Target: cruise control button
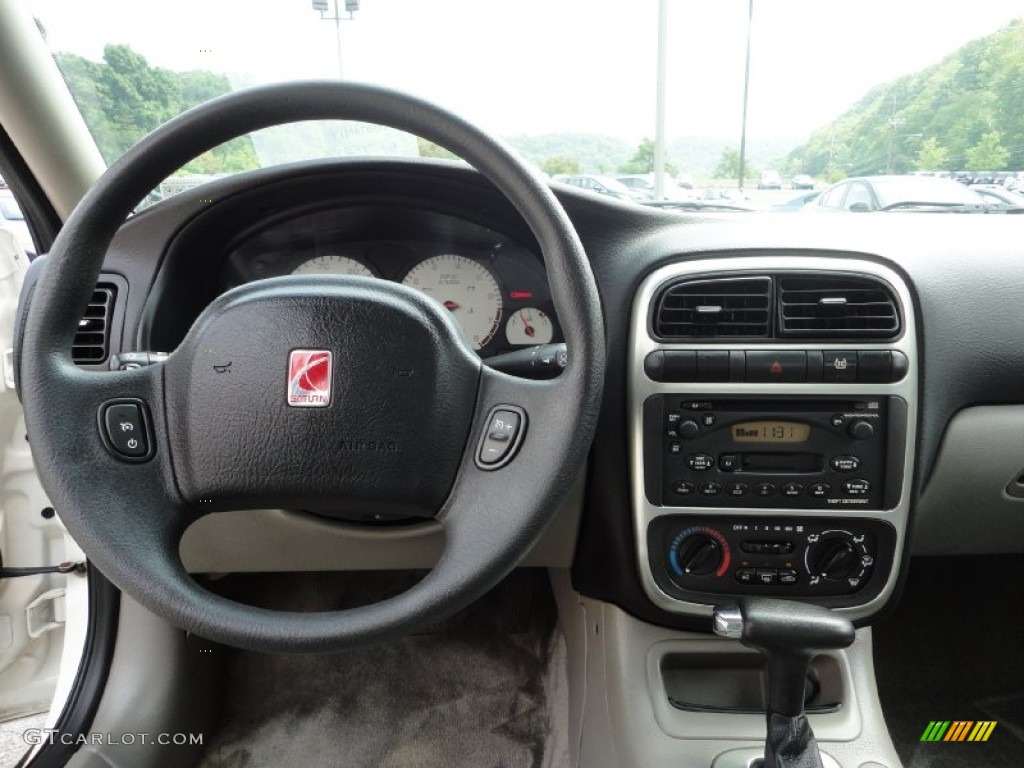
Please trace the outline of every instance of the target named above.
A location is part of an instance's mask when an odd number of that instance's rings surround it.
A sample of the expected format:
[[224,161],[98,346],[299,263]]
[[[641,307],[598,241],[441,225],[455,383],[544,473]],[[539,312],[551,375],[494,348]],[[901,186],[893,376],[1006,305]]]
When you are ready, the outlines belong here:
[[822,498],[827,497],[832,487],[826,483],[815,483],[807,487],[807,494],[815,498]]
[[776,491],[776,487],[773,483],[767,482],[763,482],[754,486],[754,493],[760,497],[768,497],[774,495]]
[[831,458],[830,463],[831,468],[838,472],[849,472],[857,470],[860,466],[860,460],[857,456],[849,455],[839,455]]
[[843,485],[843,490],[846,495],[851,496],[866,496],[870,490],[870,485],[869,481],[862,479],[857,479],[844,482]]
[[790,497],[795,497],[800,495],[803,490],[803,486],[799,483],[793,482],[784,484],[781,488],[781,492],[783,496]]
[[725,490],[727,495],[734,497],[741,497],[746,495],[749,489],[748,484],[737,482],[736,483],[732,483],[726,486]]
[[121,458],[142,459],[149,454],[149,441],[145,422],[140,404],[136,402],[115,402],[104,406],[103,415],[103,423],[108,441],[113,453]]
[[513,449],[517,445],[522,423],[520,413],[512,410],[497,408],[491,412],[485,432],[485,436],[480,446],[478,458],[479,463],[488,467],[501,463],[509,457]]
[[798,573],[796,570],[788,569],[783,569],[778,571],[778,583],[788,585],[797,583],[798,579]]
[[802,351],[781,351],[777,352],[765,351],[746,351],[746,380],[757,382],[796,382],[805,381],[807,377],[807,362],[806,353]]
[[686,458],[688,468],[698,471],[705,471],[711,469],[714,465],[714,457],[707,454],[692,454]]
[[764,585],[771,585],[777,583],[778,577],[778,573],[776,569],[756,569],[755,576],[755,582]]
[[707,482],[700,487],[701,494],[708,496],[718,495],[721,491],[722,487],[719,483],[713,482]]
[[672,492],[677,495],[684,496],[692,495],[695,490],[695,486],[694,483],[687,481],[678,481],[672,485]]
[[754,582],[755,574],[755,569],[749,568],[740,568],[735,571],[735,578],[738,583],[745,584],[750,584]]

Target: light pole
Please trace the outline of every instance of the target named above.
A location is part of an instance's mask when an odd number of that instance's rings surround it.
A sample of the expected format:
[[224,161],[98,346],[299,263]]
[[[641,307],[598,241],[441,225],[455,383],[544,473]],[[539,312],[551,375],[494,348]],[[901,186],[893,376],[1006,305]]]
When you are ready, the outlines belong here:
[[746,139],[750,70],[752,21],[754,0],[748,0],[748,19],[746,43],[746,52],[742,116],[741,135],[739,161],[739,171],[738,186],[741,191],[744,186],[745,167],[746,157]]
[[343,66],[341,36],[341,20],[354,20],[354,12],[359,10],[359,0],[344,0],[344,9],[348,16],[342,18],[338,0],[333,0],[333,15],[326,15],[329,11],[329,0],[312,0],[312,8],[319,12],[321,20],[331,20],[335,22],[338,75],[339,79],[343,78]]
[[658,38],[656,88],[656,115],[654,161],[654,176],[655,198],[659,200],[664,198],[666,143],[665,130],[666,66],[668,0],[659,0]]

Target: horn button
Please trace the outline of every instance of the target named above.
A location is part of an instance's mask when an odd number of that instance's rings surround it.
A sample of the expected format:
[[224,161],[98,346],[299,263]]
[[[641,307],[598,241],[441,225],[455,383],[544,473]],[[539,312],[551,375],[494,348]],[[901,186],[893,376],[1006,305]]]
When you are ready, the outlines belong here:
[[250,284],[226,293],[207,308],[166,365],[167,416],[174,467],[182,496],[198,508],[215,510],[278,507],[345,516],[431,517],[446,500],[466,447],[477,391],[481,364],[443,308],[413,290],[391,283],[358,277],[284,277]]

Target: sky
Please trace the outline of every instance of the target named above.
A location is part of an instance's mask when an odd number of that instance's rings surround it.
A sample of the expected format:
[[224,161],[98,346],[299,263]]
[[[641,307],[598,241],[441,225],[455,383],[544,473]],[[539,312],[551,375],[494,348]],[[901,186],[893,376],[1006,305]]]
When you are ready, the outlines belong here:
[[[438,103],[500,135],[578,132],[606,134],[634,143],[654,133],[658,1],[649,0],[360,0],[360,10],[341,24],[342,76],[405,90]],[[748,133],[750,140],[792,138],[798,142],[845,111],[872,87],[937,62],[969,40],[989,34],[1024,14],[1024,0],[976,0],[970,4],[933,0],[754,0]],[[105,43],[128,43],[156,65],[179,70],[201,68],[227,73],[238,84],[339,76],[334,22],[321,20],[307,0],[31,0],[29,5],[46,26],[50,47],[99,60]],[[748,0],[668,0],[666,133],[668,137],[703,136],[726,139],[739,135]]]

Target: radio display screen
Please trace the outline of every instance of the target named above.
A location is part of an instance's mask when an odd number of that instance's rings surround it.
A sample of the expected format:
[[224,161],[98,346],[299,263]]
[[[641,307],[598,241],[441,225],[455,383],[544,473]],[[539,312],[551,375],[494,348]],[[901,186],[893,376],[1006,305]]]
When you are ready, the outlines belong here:
[[811,429],[808,424],[788,421],[752,421],[738,423],[731,426],[732,437],[735,442],[742,443],[803,443],[809,439]]

